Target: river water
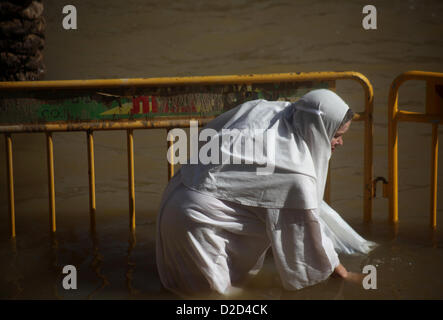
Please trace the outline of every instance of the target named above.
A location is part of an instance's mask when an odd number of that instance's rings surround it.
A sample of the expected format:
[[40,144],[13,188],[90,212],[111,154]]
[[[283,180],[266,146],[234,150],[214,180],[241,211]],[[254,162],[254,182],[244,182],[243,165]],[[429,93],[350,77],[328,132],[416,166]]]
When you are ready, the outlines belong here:
[[[412,70],[443,72],[443,1],[372,1],[377,9],[377,30],[363,30],[362,25],[364,1],[325,1],[242,0],[208,1],[186,0],[70,1],[78,10],[78,30],[62,29],[62,1],[46,0],[45,5],[47,24],[45,54],[48,80],[126,78],[324,71],[357,71],[368,77],[374,88],[374,175],[387,177],[387,97],[391,81],[402,72]],[[166,133],[162,130],[135,131],[136,234],[129,233],[126,149],[125,131],[95,132],[97,210],[97,233],[89,233],[88,177],[85,133],[54,133],[57,225],[56,237],[49,237],[45,134],[13,134],[17,237],[15,241],[9,239],[4,139],[0,139],[0,211],[0,297],[24,299],[173,299],[177,297],[163,289],[157,274],[155,260],[155,229],[156,213],[162,192],[167,182],[166,151]],[[365,265],[375,265],[377,272],[377,290],[368,290],[336,279],[296,292],[284,291],[269,253],[263,269],[254,281],[247,285],[241,298],[266,299],[443,299],[443,238],[442,234],[443,198],[439,192],[437,230],[432,232],[429,227],[429,196],[431,127],[426,124],[401,123],[399,136],[399,224],[395,230],[387,223],[388,203],[379,193],[374,201],[373,223],[362,223],[362,204],[363,124],[354,123],[345,138],[345,146],[336,152],[332,160],[332,206],[363,236],[380,244],[369,256],[339,256],[350,271],[361,272]],[[409,81],[400,89],[400,105],[407,110],[424,111],[425,87],[421,81]],[[363,95],[360,85],[351,81],[337,81],[337,92],[357,111],[363,111]],[[66,291],[62,286],[64,265],[75,265],[78,273],[78,289]],[[441,169],[438,175],[438,189],[443,190],[443,174]],[[441,155],[438,167],[443,167]]]

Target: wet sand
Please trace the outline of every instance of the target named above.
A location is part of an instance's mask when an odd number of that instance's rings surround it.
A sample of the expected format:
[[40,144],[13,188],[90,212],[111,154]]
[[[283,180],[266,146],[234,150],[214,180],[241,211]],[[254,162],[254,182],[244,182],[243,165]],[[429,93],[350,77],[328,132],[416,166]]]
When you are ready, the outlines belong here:
[[[366,31],[361,27],[363,1],[297,1],[225,1],[216,3],[203,1],[163,1],[157,4],[146,1],[77,1],[78,31],[62,30],[62,4],[53,0],[45,2],[47,22],[45,61],[47,68],[46,80],[124,78],[322,71],[357,71],[368,77],[374,88],[374,175],[387,177],[387,97],[391,81],[402,72],[412,70],[443,72],[443,3],[439,1],[394,1],[375,3],[378,11],[378,30]],[[133,299],[170,299],[176,297],[162,288],[157,275],[154,249],[156,211],[167,180],[166,153],[166,133],[162,130],[135,130],[136,235],[131,235],[128,228],[128,208],[126,138],[124,131],[95,132],[97,211],[97,234],[89,233],[88,181],[85,133],[54,133],[57,225],[56,238],[49,238],[46,160],[44,134],[14,134],[14,158],[17,240],[9,241],[4,138],[0,140],[0,206],[2,214],[0,218],[0,298]],[[352,271],[361,271],[364,265],[371,264],[377,266],[378,290],[365,290],[336,279],[296,292],[286,292],[281,286],[270,255],[257,279],[246,287],[243,298],[268,299],[443,299],[443,239],[441,228],[443,221],[443,199],[439,190],[437,229],[434,233],[429,230],[429,198],[431,126],[426,124],[401,123],[399,137],[399,224],[396,231],[387,224],[388,204],[381,196],[381,185],[374,201],[373,222],[366,226],[362,221],[362,204],[363,124],[354,123],[345,138],[345,146],[334,154],[332,162],[332,206],[363,236],[381,244],[370,256],[341,256],[344,265]],[[424,111],[425,87],[422,82],[412,81],[405,84],[400,93],[400,105],[411,111]],[[360,85],[351,81],[338,81],[336,90],[355,111],[363,111],[363,95]],[[61,285],[62,268],[70,263],[78,269],[78,291],[65,291]],[[443,188],[443,174],[441,169],[438,175],[438,190]],[[438,167],[443,168],[443,161],[440,155]]]

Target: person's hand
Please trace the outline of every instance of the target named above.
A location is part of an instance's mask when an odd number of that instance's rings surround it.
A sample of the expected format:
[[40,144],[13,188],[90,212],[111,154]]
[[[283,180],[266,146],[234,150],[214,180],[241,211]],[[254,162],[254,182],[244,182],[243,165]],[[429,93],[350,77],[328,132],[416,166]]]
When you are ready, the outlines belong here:
[[365,276],[364,274],[352,272],[348,272],[347,276],[345,279],[345,280],[358,285],[362,285],[363,280]]
[[351,283],[358,284],[356,285],[361,285],[365,275],[360,273],[350,272],[348,272],[342,264],[340,264],[334,269],[333,276],[339,277]]
[[339,264],[334,270],[333,275],[341,278],[346,279],[348,277],[348,273],[344,266],[341,264]]

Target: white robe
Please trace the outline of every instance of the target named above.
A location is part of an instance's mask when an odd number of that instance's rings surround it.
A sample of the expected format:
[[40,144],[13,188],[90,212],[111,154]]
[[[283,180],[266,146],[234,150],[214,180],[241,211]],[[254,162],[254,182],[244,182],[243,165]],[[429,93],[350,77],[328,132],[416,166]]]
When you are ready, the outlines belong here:
[[294,290],[313,285],[327,279],[339,263],[337,252],[351,253],[367,253],[374,244],[360,237],[334,210],[324,202],[319,216],[314,210],[260,208],[247,206],[219,199],[190,189],[181,182],[180,170],[171,180],[164,193],[157,223],[157,266],[161,281],[166,288],[180,295],[185,296],[213,291],[229,296],[233,289],[261,269],[266,252],[271,246],[275,263],[280,276],[283,287],[288,290]]
[[157,265],[161,281],[165,287],[179,294],[186,295],[214,290],[221,294],[228,294],[247,277],[260,271],[267,248],[272,248],[274,260],[284,288],[291,290],[298,289],[318,283],[328,278],[339,263],[336,250],[347,253],[368,252],[372,245],[357,234],[335,211],[322,201],[331,151],[330,144],[349,107],[343,100],[330,90],[312,90],[295,103],[258,100],[247,102],[221,115],[206,126],[217,132],[213,138],[224,135],[223,129],[230,129],[235,138],[222,143],[219,152],[245,161],[252,152],[241,152],[251,148],[242,137],[251,138],[257,128],[268,133],[274,132],[263,156],[274,168],[273,173],[265,176],[257,174],[260,165],[258,161],[248,164],[237,165],[226,163],[184,165],[168,184],[163,197],[157,223]]

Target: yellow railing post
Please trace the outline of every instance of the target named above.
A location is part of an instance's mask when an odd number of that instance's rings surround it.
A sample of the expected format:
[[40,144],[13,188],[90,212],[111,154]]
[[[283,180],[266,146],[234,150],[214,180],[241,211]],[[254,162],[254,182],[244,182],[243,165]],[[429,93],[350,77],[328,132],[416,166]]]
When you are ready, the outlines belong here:
[[169,152],[171,162],[167,160],[168,174],[168,181],[173,177],[174,173],[174,166],[173,162],[174,156],[173,145],[174,141],[172,140],[171,142],[169,135],[170,128],[168,128],[167,130],[166,128],[167,138],[167,152]]
[[431,155],[431,179],[430,184],[431,188],[430,197],[430,226],[435,229],[437,224],[437,183],[438,161],[438,124],[433,123],[432,126],[432,132]]
[[96,225],[96,216],[95,218],[96,210],[96,205],[95,182],[95,173],[94,154],[94,150],[93,131],[88,129],[87,133],[87,137],[88,159],[88,166],[89,188],[89,197],[90,219],[90,227],[92,231],[95,231]]
[[54,172],[54,168],[53,145],[52,132],[47,132],[46,136],[47,148],[47,156],[48,178],[48,184],[49,202],[50,224],[50,230],[53,234],[56,230],[56,226],[55,205],[55,193]]
[[364,221],[369,223],[372,219],[372,210],[373,188],[373,120],[373,91],[372,86],[368,86],[365,92],[365,126],[364,133],[365,137],[364,144],[364,188],[363,192],[364,200]]
[[10,233],[12,238],[16,238],[15,217],[15,209],[14,190],[13,167],[12,141],[11,134],[5,134],[6,159],[7,174],[8,204],[9,213],[10,219]]
[[393,84],[389,93],[388,108],[388,150],[389,172],[388,184],[389,206],[389,221],[395,224],[398,220],[398,127],[397,123],[398,101],[398,87]]
[[[398,222],[398,121],[432,123],[431,160],[431,175],[430,216],[430,224],[432,228],[436,228],[437,192],[438,138],[438,124],[443,122],[443,97],[438,97],[436,92],[437,86],[443,86],[443,73],[415,71],[410,71],[401,74],[395,78],[390,87],[388,103],[388,133],[389,177],[389,219],[393,224]],[[422,113],[399,110],[398,105],[398,93],[400,85],[408,80],[422,80],[427,82],[427,101],[426,112]]]
[[127,132],[127,141],[128,163],[128,178],[129,200],[129,224],[130,230],[135,230],[135,192],[134,173],[134,169],[133,136],[133,129],[128,129]]

